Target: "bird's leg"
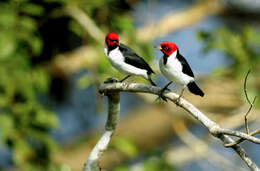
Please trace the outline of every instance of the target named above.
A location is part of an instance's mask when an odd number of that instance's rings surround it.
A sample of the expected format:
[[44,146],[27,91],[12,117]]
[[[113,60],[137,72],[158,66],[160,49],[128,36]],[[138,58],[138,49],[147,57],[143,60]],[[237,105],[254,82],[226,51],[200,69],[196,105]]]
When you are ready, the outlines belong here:
[[121,80],[118,82],[122,82],[129,78],[131,75],[128,75]]
[[151,76],[148,76],[148,79],[151,84],[151,85],[156,86],[157,86],[156,83],[155,84],[151,78]]
[[185,86],[182,90],[180,95],[179,96],[176,101],[177,105],[179,104],[180,99],[183,95],[185,88]]
[[165,96],[163,94],[165,90],[169,90],[168,87],[172,82],[171,80],[170,82],[161,89],[160,92],[159,98],[160,98],[167,102],[167,100]]

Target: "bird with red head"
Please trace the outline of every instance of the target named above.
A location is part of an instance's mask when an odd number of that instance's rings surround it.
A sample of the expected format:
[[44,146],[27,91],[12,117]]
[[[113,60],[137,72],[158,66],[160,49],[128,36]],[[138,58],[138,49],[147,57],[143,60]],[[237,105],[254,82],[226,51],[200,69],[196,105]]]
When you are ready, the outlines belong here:
[[105,40],[106,47],[104,49],[105,54],[108,58],[113,67],[117,69],[119,71],[128,75],[120,81],[122,82],[128,78],[132,75],[142,76],[143,77],[148,80],[149,80],[152,85],[157,85],[152,81],[151,76],[154,72],[144,59],[138,55],[135,51],[130,48],[122,43],[119,43],[119,38],[118,34],[111,32],[106,35]]
[[203,97],[204,95],[203,91],[199,88],[195,82],[195,80],[193,72],[191,68],[186,60],[179,52],[178,46],[175,43],[171,42],[165,41],[160,44],[160,46],[155,47],[158,49],[163,53],[163,57],[160,59],[159,66],[162,73],[170,82],[163,88],[162,88],[160,97],[165,100],[166,100],[164,96],[163,98],[163,93],[172,82],[174,82],[182,86],[182,90],[178,100],[182,97],[184,89],[187,87],[192,94],[198,95]]

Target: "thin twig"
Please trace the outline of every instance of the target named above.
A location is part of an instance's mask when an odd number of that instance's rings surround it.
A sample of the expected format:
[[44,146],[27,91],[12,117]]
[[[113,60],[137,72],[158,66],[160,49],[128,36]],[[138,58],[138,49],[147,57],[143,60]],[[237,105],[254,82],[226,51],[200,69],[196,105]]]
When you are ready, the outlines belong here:
[[250,74],[251,70],[248,70],[248,71],[245,78],[244,83],[244,91],[246,98],[247,102],[251,105],[250,106],[246,114],[245,115],[245,119],[244,117],[245,123],[245,127],[247,135],[248,134],[250,134],[249,128],[248,125],[248,121],[247,117],[250,112],[257,97],[257,96],[254,97],[253,102],[250,101],[248,97],[247,90],[247,83],[248,75]]
[[[249,75],[251,71],[249,70],[246,75],[244,82],[244,91],[246,98],[247,102],[251,105],[250,106],[248,110],[245,115],[244,119],[245,121],[245,125],[246,133],[251,136],[253,136],[260,133],[260,129],[256,130],[251,133],[250,133],[248,125],[248,120],[247,118],[254,104],[257,97],[257,96],[254,97],[253,102],[250,101],[248,97],[247,89],[247,85],[248,75]],[[242,138],[239,138],[239,139],[232,143],[226,144],[223,145],[226,147],[231,147],[244,141],[246,139]]]
[[247,102],[252,105],[252,104],[249,99],[247,93],[247,80],[249,73],[250,75],[251,70],[248,70],[248,71],[245,78],[244,83],[244,91],[246,98]]
[[250,134],[249,128],[248,125],[248,121],[247,117],[250,112],[257,97],[256,95],[253,100],[252,104],[250,104],[250,106],[246,114],[245,113],[245,117],[244,120],[245,118],[245,123],[246,133],[249,134]]
[[[181,98],[179,102],[179,106],[185,110],[193,117],[204,125],[209,131],[212,135],[222,140],[225,144],[234,142],[234,141],[231,137],[227,136],[230,135],[244,138],[252,142],[256,143],[260,143],[260,139],[257,138],[249,135],[242,132],[225,129],[221,128],[218,124],[208,118],[208,117],[187,101],[185,99]],[[102,84],[100,87],[100,92],[117,92],[121,91],[132,92],[139,92],[160,95],[160,89],[161,88],[143,84],[129,83],[131,84],[123,83],[114,83],[112,84]],[[251,170],[258,171],[260,170],[258,167],[246,153],[243,148],[241,148],[238,144],[231,147],[241,158],[247,165]],[[167,91],[165,91],[163,95],[169,100],[175,103],[179,96],[175,93]]]

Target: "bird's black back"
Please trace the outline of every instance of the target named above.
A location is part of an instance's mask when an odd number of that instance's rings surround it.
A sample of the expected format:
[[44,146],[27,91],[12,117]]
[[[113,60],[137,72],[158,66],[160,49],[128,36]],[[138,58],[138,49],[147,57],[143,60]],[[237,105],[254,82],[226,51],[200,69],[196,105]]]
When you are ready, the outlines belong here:
[[194,77],[193,71],[192,70],[185,58],[178,52],[180,51],[177,51],[177,55],[176,58],[181,62],[183,69],[182,67],[182,72],[185,74],[190,75],[188,76]]
[[138,68],[147,70],[148,75],[149,75],[154,72],[144,59],[138,55],[137,55],[135,51],[125,45],[121,43],[120,44],[119,49],[122,53],[125,59],[125,62]]

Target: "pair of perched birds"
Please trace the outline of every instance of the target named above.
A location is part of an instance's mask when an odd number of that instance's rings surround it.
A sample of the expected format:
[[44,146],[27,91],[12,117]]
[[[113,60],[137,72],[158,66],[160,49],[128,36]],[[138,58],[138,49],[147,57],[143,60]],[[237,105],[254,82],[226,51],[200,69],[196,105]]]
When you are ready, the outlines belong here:
[[[178,100],[182,97],[184,89],[187,87],[192,94],[198,95],[203,97],[204,95],[203,91],[199,88],[195,82],[194,75],[188,63],[184,57],[180,54],[178,48],[176,44],[172,42],[168,42],[164,41],[156,48],[160,50],[163,54],[163,56],[160,60],[159,65],[161,72],[170,82],[165,86],[161,90],[160,97],[165,100],[167,99],[163,96],[163,92],[168,89],[168,86],[173,82],[174,82],[182,86],[182,90]],[[104,50],[105,54],[108,58],[113,67],[114,67],[121,72],[128,75],[120,81],[122,82],[128,78],[133,75],[141,76],[150,81],[152,85],[156,86],[156,84],[152,81],[151,76],[154,72],[144,59],[138,55],[137,55],[135,51],[123,44],[119,42],[119,36],[115,33],[111,32],[106,35],[105,42],[106,46]]]

